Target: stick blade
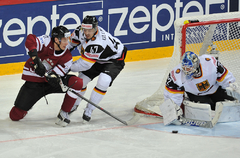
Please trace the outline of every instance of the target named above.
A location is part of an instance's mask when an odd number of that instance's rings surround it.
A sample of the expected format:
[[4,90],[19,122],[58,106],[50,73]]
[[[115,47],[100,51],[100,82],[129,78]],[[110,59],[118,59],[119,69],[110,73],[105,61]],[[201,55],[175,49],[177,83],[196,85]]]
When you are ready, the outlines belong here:
[[134,112],[133,115],[133,116],[130,120],[126,121],[127,125],[132,125],[136,123],[141,117],[143,114],[138,113]]

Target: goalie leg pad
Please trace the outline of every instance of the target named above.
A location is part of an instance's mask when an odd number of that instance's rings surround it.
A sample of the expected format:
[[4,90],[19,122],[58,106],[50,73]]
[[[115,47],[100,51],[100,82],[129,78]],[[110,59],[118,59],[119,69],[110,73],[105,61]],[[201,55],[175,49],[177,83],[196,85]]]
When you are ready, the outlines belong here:
[[182,108],[181,110],[180,106],[176,105],[171,99],[169,99],[167,100],[160,105],[160,107],[159,107],[162,113],[164,124],[165,125],[173,124],[177,125],[181,125],[181,118],[183,113],[182,112]]
[[[220,102],[223,104],[223,108],[222,113],[218,121],[219,122],[230,122],[239,121],[240,119],[240,104],[237,100],[235,101],[230,101]],[[218,109],[218,106],[215,108]]]
[[210,104],[199,103],[195,103],[187,100],[184,100],[183,103],[184,104],[185,118],[193,119],[198,120],[210,121],[212,120],[211,113],[211,108]]

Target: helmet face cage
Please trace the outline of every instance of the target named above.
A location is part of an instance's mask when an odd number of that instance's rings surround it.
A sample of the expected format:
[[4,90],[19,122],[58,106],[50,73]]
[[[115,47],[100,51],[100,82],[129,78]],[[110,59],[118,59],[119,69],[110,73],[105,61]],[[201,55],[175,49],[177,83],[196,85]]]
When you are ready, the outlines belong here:
[[191,76],[196,72],[198,67],[199,67],[199,61],[198,56],[194,53],[190,51],[189,51],[185,53],[182,58],[182,69],[185,75],[189,77],[193,77]]
[[89,16],[87,15],[83,20],[81,26],[82,29],[90,29],[95,28],[93,29],[97,30],[98,22],[96,17],[94,16]]
[[53,28],[51,36],[54,42],[55,37],[56,38],[60,39],[59,40],[60,42],[63,37],[67,38],[70,37],[71,33],[70,32],[66,27],[62,26],[58,26]]

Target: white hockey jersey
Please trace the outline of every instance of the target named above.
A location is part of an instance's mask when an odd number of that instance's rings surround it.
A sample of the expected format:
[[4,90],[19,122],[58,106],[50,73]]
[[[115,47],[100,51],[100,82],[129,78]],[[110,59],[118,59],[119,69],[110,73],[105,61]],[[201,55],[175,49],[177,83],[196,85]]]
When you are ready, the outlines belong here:
[[68,47],[71,51],[74,47],[78,47],[78,49],[81,55],[81,58],[74,62],[71,68],[71,71],[76,72],[89,70],[95,62],[102,63],[107,63],[111,62],[112,59],[124,60],[126,54],[123,52],[124,48],[124,47],[120,40],[115,37],[114,37],[109,33],[99,26],[97,31],[93,38],[89,40],[86,39],[80,25],[77,29],[75,29],[70,38],[70,42],[68,46]]
[[201,76],[197,77],[193,77],[189,79],[187,79],[185,74],[184,73],[181,68],[181,64],[180,64],[173,69],[169,74],[168,79],[167,79],[164,91],[164,96],[165,100],[169,98],[171,98],[176,104],[180,106],[183,100],[183,95],[185,91],[193,94],[202,96],[211,94],[215,93],[219,86],[222,86],[222,88],[225,88],[229,86],[229,83],[231,83],[235,82],[235,78],[232,73],[228,70],[217,60],[213,57],[209,55],[203,55],[199,57],[200,62],[200,66]]

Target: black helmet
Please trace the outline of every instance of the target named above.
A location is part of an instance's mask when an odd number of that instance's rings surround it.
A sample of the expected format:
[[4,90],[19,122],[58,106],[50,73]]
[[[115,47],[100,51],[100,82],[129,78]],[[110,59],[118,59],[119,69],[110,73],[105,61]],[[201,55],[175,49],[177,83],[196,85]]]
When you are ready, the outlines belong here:
[[86,29],[90,29],[95,28],[95,30],[98,25],[98,22],[96,17],[94,16],[90,16],[88,15],[83,19],[81,27],[84,29],[85,28]]
[[59,39],[60,40],[64,37],[70,37],[71,33],[70,32],[66,27],[62,26],[57,26],[52,29],[51,38],[54,40],[55,37]]

